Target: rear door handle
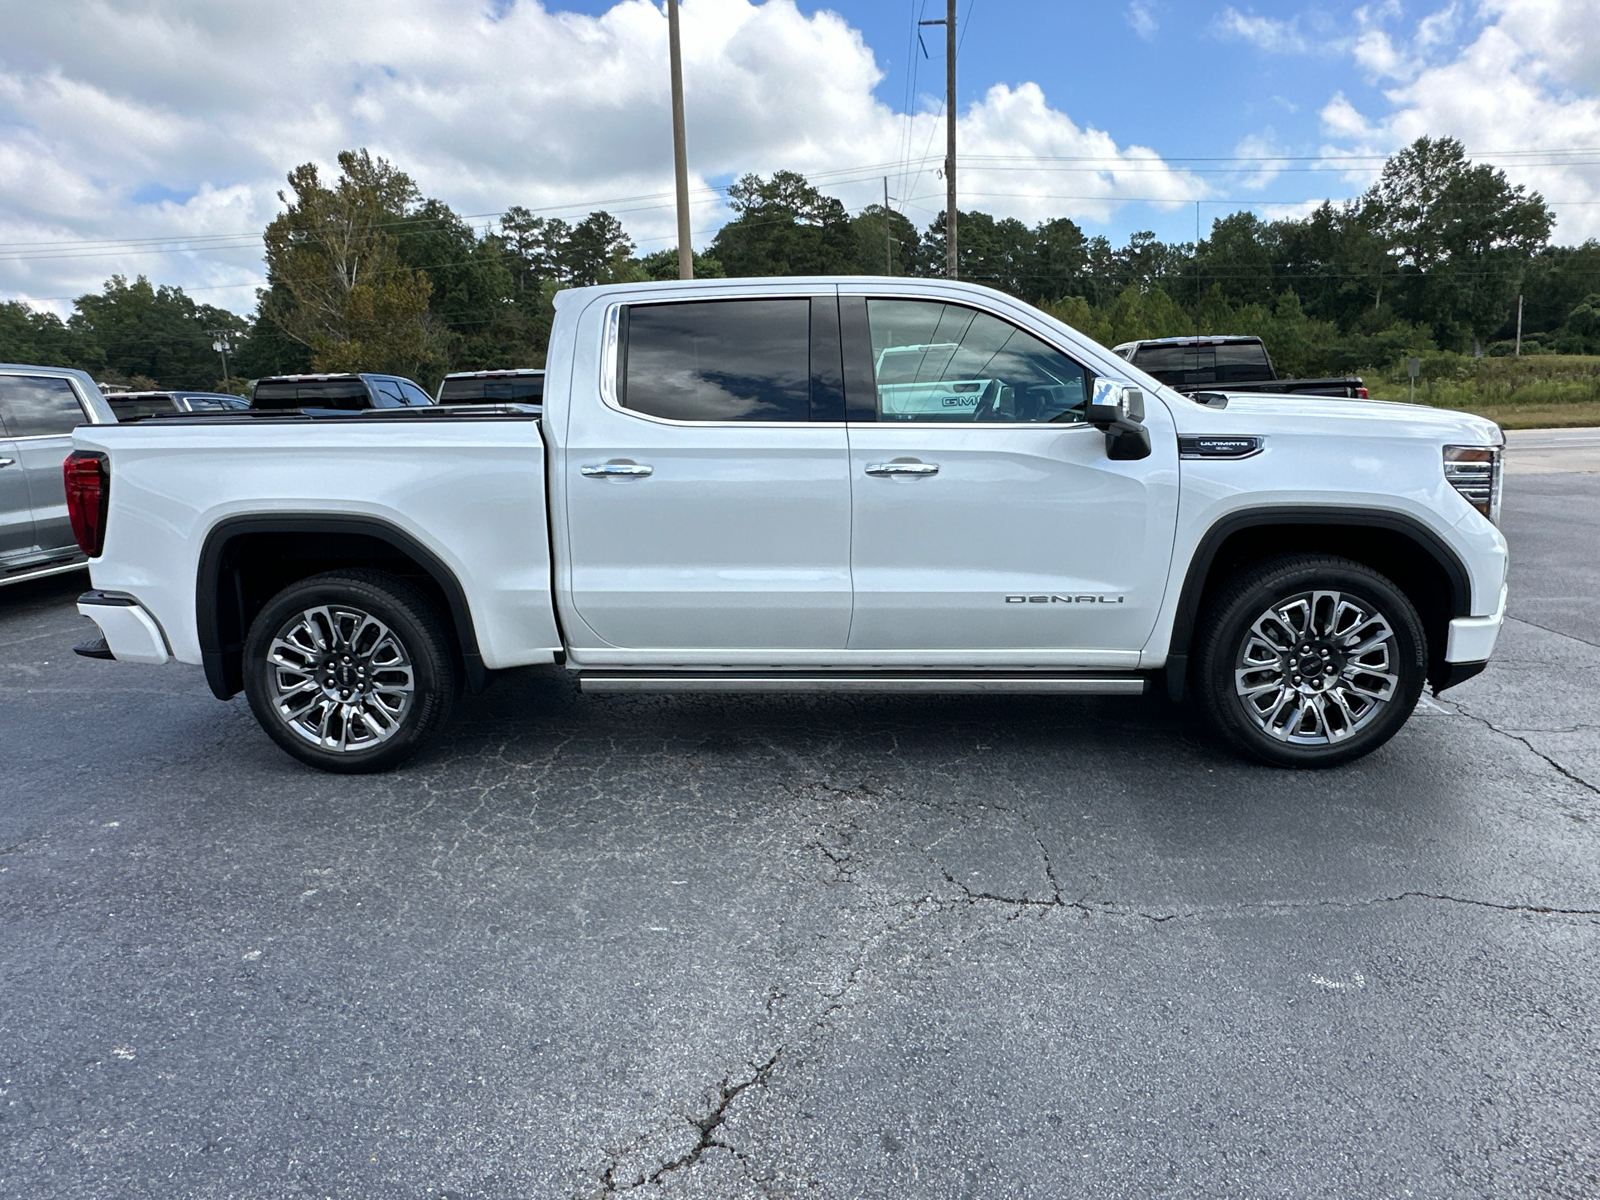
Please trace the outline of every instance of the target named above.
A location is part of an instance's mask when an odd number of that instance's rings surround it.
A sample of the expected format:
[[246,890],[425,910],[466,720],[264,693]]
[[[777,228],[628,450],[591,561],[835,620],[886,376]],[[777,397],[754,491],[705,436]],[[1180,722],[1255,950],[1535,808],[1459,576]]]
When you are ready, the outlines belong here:
[[5,457],[0,459],[0,468],[8,467],[15,464],[16,459]]
[[582,476],[594,478],[621,477],[647,477],[653,474],[653,467],[645,464],[614,462],[610,463],[581,465],[580,469]]
[[914,461],[893,461],[885,463],[871,463],[866,466],[865,473],[872,476],[883,477],[908,476],[929,476],[937,474],[939,470],[939,465]]

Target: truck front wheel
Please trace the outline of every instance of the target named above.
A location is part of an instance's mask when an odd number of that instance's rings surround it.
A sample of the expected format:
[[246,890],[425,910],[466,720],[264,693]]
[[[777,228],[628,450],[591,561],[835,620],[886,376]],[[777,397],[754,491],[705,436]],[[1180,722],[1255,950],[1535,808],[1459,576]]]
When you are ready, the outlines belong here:
[[244,682],[249,703],[261,727],[288,753],[313,766],[332,772],[360,773],[384,770],[404,760],[445,723],[455,695],[454,657],[440,619],[425,596],[399,578],[375,571],[350,570],[313,576],[286,587],[269,602],[252,624],[244,649]]
[[1420,618],[1408,598],[1384,576],[1354,561],[1323,555],[1285,555],[1245,569],[1205,604],[1199,623],[1194,686],[1209,722],[1233,747],[1254,758],[1285,767],[1326,767],[1348,762],[1381,746],[1404,724],[1418,701],[1426,677],[1426,641]]

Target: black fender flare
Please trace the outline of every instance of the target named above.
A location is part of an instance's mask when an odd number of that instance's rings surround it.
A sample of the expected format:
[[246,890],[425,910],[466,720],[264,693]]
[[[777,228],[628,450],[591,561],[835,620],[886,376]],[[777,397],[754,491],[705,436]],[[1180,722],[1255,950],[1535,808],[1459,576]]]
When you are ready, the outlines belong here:
[[1319,525],[1377,529],[1402,535],[1417,544],[1442,571],[1449,585],[1451,618],[1471,615],[1472,593],[1470,576],[1458,555],[1437,533],[1412,516],[1387,510],[1339,506],[1298,506],[1289,505],[1245,510],[1220,517],[1201,537],[1187,569],[1173,623],[1166,668],[1168,694],[1175,702],[1181,699],[1185,688],[1189,651],[1205,585],[1220,547],[1232,536],[1246,529],[1278,525]]
[[206,679],[214,695],[225,701],[243,689],[240,657],[244,632],[241,628],[239,645],[225,646],[217,599],[228,546],[236,537],[254,534],[353,534],[382,541],[420,566],[440,589],[446,601],[449,619],[456,635],[469,688],[481,692],[487,677],[465,593],[451,568],[408,533],[389,522],[372,517],[321,513],[285,513],[236,516],[219,521],[207,534],[198,560],[196,587],[196,627]]

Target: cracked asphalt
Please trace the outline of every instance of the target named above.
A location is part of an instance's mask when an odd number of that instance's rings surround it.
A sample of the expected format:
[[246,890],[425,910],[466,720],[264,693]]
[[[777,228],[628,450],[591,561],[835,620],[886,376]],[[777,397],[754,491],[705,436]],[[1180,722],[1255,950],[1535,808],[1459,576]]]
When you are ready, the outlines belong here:
[[1290,773],[1239,763],[1213,747],[1192,720],[1155,699],[580,697],[559,674],[526,672],[466,701],[439,748],[388,777],[339,779],[300,767],[258,732],[243,701],[216,703],[197,670],[88,662],[69,652],[90,630],[71,607],[81,576],[0,591],[0,1197],[63,1197],[676,1197],[1592,1197],[1600,1193],[1600,604],[1600,475],[1552,470],[1510,477],[1505,524],[1514,549],[1512,614],[1491,670],[1423,707],[1388,748],[1334,773]]

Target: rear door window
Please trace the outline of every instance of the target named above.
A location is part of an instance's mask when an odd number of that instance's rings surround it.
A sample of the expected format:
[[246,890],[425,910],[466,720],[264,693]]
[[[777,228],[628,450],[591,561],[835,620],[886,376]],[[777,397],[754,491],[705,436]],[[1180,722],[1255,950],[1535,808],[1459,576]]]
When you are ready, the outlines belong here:
[[619,402],[629,410],[670,420],[696,422],[807,422],[810,418],[810,302],[808,298],[710,301],[628,306],[622,316]]
[[68,434],[78,425],[86,423],[86,418],[70,383],[64,378],[23,376],[0,376],[0,409],[7,432],[13,437],[47,436]]

